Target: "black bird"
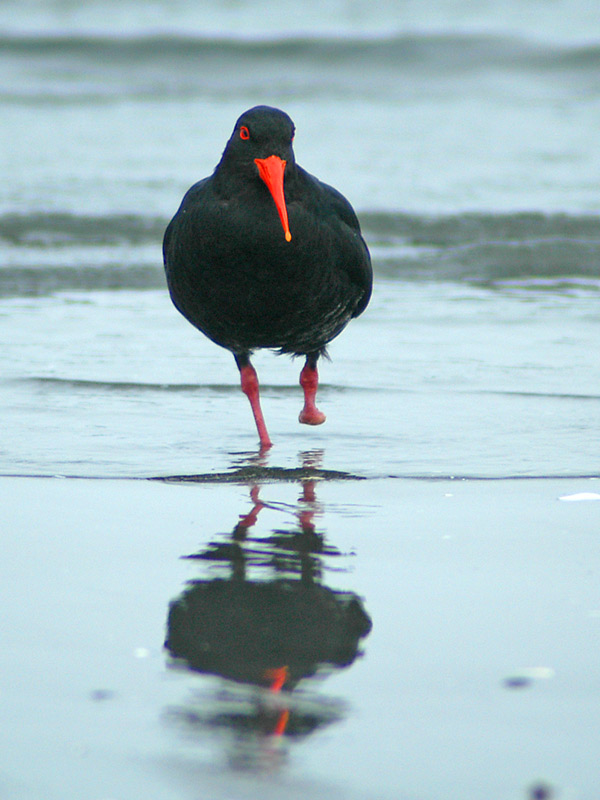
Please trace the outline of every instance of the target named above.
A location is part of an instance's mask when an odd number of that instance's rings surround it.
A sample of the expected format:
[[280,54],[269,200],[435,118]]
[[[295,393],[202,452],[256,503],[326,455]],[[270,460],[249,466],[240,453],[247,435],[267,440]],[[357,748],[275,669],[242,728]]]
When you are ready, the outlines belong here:
[[240,372],[242,389],[250,401],[262,448],[272,446],[260,407],[258,377],[249,359],[254,349],[264,348],[307,357],[299,379],[304,392],[304,406],[298,421],[316,426],[326,420],[314,403],[318,384],[317,360],[326,353],[326,345],[366,308],[371,295],[372,271],[368,249],[361,235],[359,223],[351,204],[336,190],[318,180],[296,164],[292,145],[295,128],[290,116],[276,108],[257,106],[241,114],[214,173],[190,188],[164,234],[163,253],[168,286],[174,304],[184,317],[214,342],[232,352]]

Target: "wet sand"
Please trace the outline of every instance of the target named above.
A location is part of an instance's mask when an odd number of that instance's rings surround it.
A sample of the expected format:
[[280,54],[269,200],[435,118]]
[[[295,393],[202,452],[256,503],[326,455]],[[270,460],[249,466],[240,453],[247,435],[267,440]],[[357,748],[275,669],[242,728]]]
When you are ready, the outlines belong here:
[[[600,631],[598,524],[600,480],[311,480],[310,466],[301,481],[267,481],[251,484],[2,477],[4,531],[1,581],[4,588],[0,791],[6,798],[198,798],[338,797],[343,798],[527,798],[549,786],[547,797],[594,798],[600,749],[596,733],[599,708],[596,664]],[[226,584],[235,579],[245,584],[272,585],[288,578],[325,588],[331,596],[358,604],[373,624],[356,635],[349,664],[323,663],[281,691],[218,677],[231,663],[203,674],[163,649],[170,608],[191,588]]]

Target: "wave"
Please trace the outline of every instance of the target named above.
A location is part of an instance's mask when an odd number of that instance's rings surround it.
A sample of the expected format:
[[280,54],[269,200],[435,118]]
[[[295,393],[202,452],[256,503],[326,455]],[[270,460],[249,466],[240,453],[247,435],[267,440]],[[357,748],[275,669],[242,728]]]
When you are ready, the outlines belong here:
[[[416,245],[446,247],[465,245],[486,241],[495,242],[531,239],[551,241],[556,240],[599,242],[600,238],[600,214],[571,214],[564,212],[547,213],[531,211],[507,212],[459,212],[452,214],[422,214],[399,211],[373,210],[359,213],[362,228],[368,238],[382,244],[392,244],[399,241],[407,241]],[[123,244],[133,246],[160,242],[169,219],[161,215],[145,215],[133,213],[86,215],[69,212],[58,212],[38,210],[27,213],[7,212],[0,214],[0,240],[8,244],[29,247],[60,247],[66,245],[87,245]]]
[[[373,211],[360,214],[363,232],[371,250],[376,274],[388,279],[465,280],[477,283],[551,290],[600,291],[600,216],[532,213],[460,213],[431,216],[398,212]],[[66,213],[37,212],[30,214],[0,214],[0,243],[5,253],[5,267],[0,269],[0,296],[41,295],[59,291],[89,291],[111,289],[164,289],[161,248],[162,237],[168,220],[160,216],[125,214],[89,216]]]
[[265,37],[169,34],[147,34],[135,36],[83,35],[54,34],[50,35],[0,35],[0,55],[87,57],[116,57],[126,61],[182,58],[245,57],[264,59],[296,57],[322,60],[383,60],[387,63],[448,63],[469,69],[478,64],[493,63],[514,65],[515,61],[548,67],[554,65],[561,68],[567,65],[583,68],[594,68],[600,66],[600,44],[565,44],[534,41],[517,36],[480,33],[424,33],[411,33],[348,35],[286,35],[274,38]]
[[[225,384],[189,383],[162,383],[123,381],[103,381],[88,379],[79,379],[50,376],[28,376],[24,377],[6,379],[2,382],[23,384],[58,393],[76,391],[84,393],[111,392],[125,395],[143,393],[162,393],[191,394],[195,396],[202,394],[213,394],[219,396],[239,395],[240,390],[239,382],[232,378],[232,383]],[[261,382],[262,389],[270,392],[274,395],[297,396],[296,386]],[[350,389],[346,385],[324,382],[319,384],[319,389],[326,394],[346,394]],[[378,391],[370,387],[352,386],[351,391],[367,393]]]
[[240,392],[238,383],[226,384],[188,384],[158,383],[123,381],[103,381],[87,379],[77,379],[45,376],[41,377],[29,377],[13,379],[17,382],[52,390],[57,389],[60,393],[64,390],[88,392],[112,392],[126,394],[146,392],[151,393],[159,392],[191,394],[212,393],[219,395],[227,395]]
[[[234,380],[228,384],[184,383],[158,383],[134,381],[113,381],[47,376],[29,376],[17,378],[6,379],[10,382],[38,387],[52,391],[111,392],[126,394],[147,392],[152,393],[176,393],[197,395],[210,393],[221,396],[240,393],[239,383]],[[453,394],[498,396],[537,400],[541,398],[546,399],[572,401],[600,401],[600,394],[512,390],[478,389],[466,389],[459,388],[445,390]],[[339,385],[326,382],[319,384],[319,389],[327,394],[352,392],[375,393],[381,390],[372,387]],[[270,384],[265,382],[260,384],[264,390],[285,395],[297,396],[297,389],[293,386],[282,384]],[[404,388],[400,390],[402,394],[414,393],[414,390]]]
[[0,239],[8,244],[30,247],[55,247],[80,244],[87,245],[124,244],[133,246],[161,240],[168,221],[162,217],[145,216],[133,214],[93,215],[82,215],[66,212],[54,212],[34,211],[26,214],[10,212],[0,215]]
[[459,279],[477,282],[522,285],[528,284],[533,288],[564,288],[565,283],[583,288],[600,288],[600,217],[595,215],[570,215],[562,213],[549,214],[520,212],[499,214],[466,213],[437,216],[421,216],[398,213],[362,214],[361,219],[371,244],[380,271],[390,275],[454,280]]
[[322,89],[330,91],[333,86],[356,92],[367,91],[403,92],[399,79],[405,74],[414,80],[420,75],[428,81],[447,81],[451,75],[463,76],[489,69],[569,75],[581,80],[586,74],[597,89],[600,63],[600,44],[583,45],[544,43],[507,35],[432,33],[350,36],[285,36],[274,38],[167,35],[118,36],[86,35],[0,35],[0,62],[10,62],[10,80],[0,81],[0,96],[6,100],[63,98],[67,100],[164,94],[170,97],[189,93],[247,92],[249,86],[264,85],[265,70],[278,75],[278,84],[292,84],[296,94],[301,93],[303,84],[311,77]]

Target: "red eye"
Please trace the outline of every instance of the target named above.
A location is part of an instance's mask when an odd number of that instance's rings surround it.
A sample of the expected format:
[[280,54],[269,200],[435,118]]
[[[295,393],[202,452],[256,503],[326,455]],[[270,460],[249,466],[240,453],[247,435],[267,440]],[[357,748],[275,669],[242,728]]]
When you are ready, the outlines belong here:
[[244,140],[248,140],[250,138],[250,134],[248,129],[245,125],[240,128],[240,138]]

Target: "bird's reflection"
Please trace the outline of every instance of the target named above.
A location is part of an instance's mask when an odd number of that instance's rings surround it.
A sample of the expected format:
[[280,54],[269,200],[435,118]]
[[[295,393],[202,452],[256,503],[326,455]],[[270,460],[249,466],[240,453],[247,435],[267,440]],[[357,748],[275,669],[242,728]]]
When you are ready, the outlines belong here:
[[[299,498],[294,505],[261,499],[275,487],[250,487],[251,508],[240,517],[230,533],[215,536],[200,552],[184,557],[198,561],[204,576],[190,582],[184,592],[169,607],[166,644],[173,666],[227,679],[210,695],[197,696],[177,712],[178,719],[193,729],[226,731],[236,746],[227,748],[232,764],[237,767],[256,766],[277,740],[280,755],[282,738],[300,737],[343,717],[343,704],[309,688],[308,679],[351,665],[359,654],[359,643],[371,630],[371,621],[360,600],[355,594],[326,587],[324,576],[343,569],[346,557],[326,542],[314,519],[322,509],[316,498],[315,479],[303,479]],[[294,521],[260,536],[252,531],[265,508],[273,515]],[[319,454],[303,454],[303,467],[308,474]]]

